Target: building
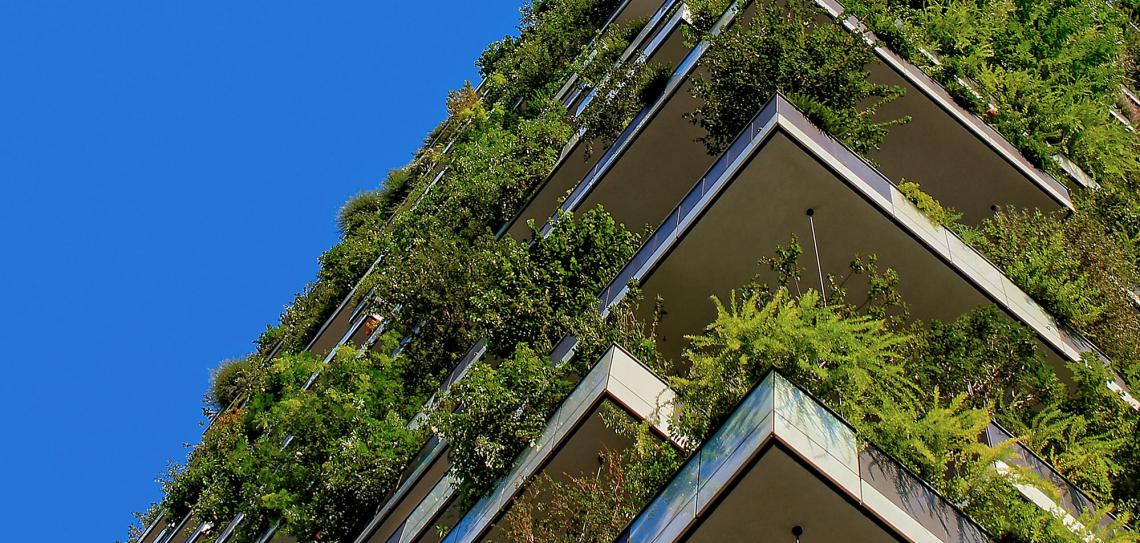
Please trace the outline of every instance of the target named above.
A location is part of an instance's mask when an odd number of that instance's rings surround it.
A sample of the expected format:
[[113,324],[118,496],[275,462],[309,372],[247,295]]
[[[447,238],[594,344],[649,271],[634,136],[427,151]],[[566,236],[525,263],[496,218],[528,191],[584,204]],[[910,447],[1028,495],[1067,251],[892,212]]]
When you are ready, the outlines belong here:
[[[958,233],[928,216],[899,185],[917,178],[928,195],[961,213],[960,222],[975,227],[1006,206],[1062,214],[1074,211],[1075,191],[1092,190],[1091,177],[1061,154],[1055,160],[1072,178],[1060,180],[1040,168],[982,118],[961,105],[941,83],[876,39],[835,0],[817,0],[821,24],[836,17],[873,52],[866,70],[872,83],[902,87],[906,94],[878,109],[879,118],[911,117],[865,157],[861,156],[820,128],[783,93],[755,97],[753,118],[721,152],[709,153],[691,116],[701,103],[692,87],[720,33],[753,20],[758,3],[728,4],[702,35],[691,30],[703,24],[694,9],[681,0],[626,0],[612,5],[601,30],[637,22],[616,60],[664,66],[667,76],[613,139],[582,158],[592,141],[586,130],[575,130],[551,168],[497,229],[496,237],[526,241],[533,233],[550,235],[563,212],[584,212],[601,205],[617,223],[651,231],[596,296],[600,313],[609,314],[637,284],[644,300],[663,299],[671,310],[656,326],[655,346],[663,357],[676,360],[717,315],[708,297],[724,299],[756,276],[756,262],[793,236],[810,245],[802,256],[804,287],[827,293],[826,275],[842,275],[853,255],[871,253],[905,279],[897,288],[914,320],[950,322],[978,306],[994,305],[1004,318],[1029,330],[1048,366],[1062,376],[1068,364],[1109,360],[1094,343],[1059,319]],[[990,541],[999,537],[895,457],[878,448],[821,399],[776,369],[768,370],[704,443],[687,442],[672,429],[677,390],[620,345],[610,348],[597,360],[581,360],[578,338],[570,334],[544,354],[553,368],[575,363],[587,368],[546,419],[546,426],[474,504],[460,498],[448,439],[431,432],[370,517],[354,520],[355,543],[505,540],[505,516],[536,496],[525,491],[541,477],[588,474],[597,469],[599,453],[632,447],[631,438],[606,425],[603,412],[613,408],[646,425],[657,439],[685,455],[683,464],[620,532],[619,541],[731,541],[751,539],[799,541]],[[1024,443],[1009,443],[1011,454],[992,464],[994,472],[1026,471],[1049,485],[1014,484],[1021,499],[1060,521],[1080,540],[1101,527],[1120,533],[1111,516],[1092,519],[1096,502]],[[393,329],[393,316],[375,308],[367,282],[357,282],[304,346],[327,364],[344,344],[359,350],[380,349],[379,337]],[[137,540],[143,543],[232,542],[251,521],[240,511],[227,523],[160,514]],[[396,213],[415,213],[420,202],[448,186],[448,154],[461,139],[463,121],[456,117],[437,134],[442,156],[420,175],[426,181],[406,198]],[[479,363],[497,364],[483,336],[466,348],[410,427],[425,428],[426,414]],[[574,72],[553,96],[570,112],[581,116],[600,92]],[[1140,409],[1122,376],[1103,383],[1126,409]],[[258,543],[295,541],[277,524],[256,528]],[[1014,436],[992,422],[978,440],[996,447]],[[394,356],[418,339],[419,326],[405,331]],[[365,276],[383,267],[386,252]],[[319,379],[319,370],[303,385],[306,390]],[[644,303],[637,316],[653,319]],[[278,357],[280,342],[263,357]],[[1129,122],[1113,109],[1112,119]]]

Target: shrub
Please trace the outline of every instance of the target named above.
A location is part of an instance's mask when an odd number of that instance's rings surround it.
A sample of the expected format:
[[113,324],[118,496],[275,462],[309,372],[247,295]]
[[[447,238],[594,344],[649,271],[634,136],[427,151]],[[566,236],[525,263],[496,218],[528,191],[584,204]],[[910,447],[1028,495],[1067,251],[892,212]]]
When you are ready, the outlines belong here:
[[916,333],[906,357],[909,372],[924,390],[938,389],[949,397],[965,395],[973,407],[983,408],[992,404],[997,414],[1018,413],[1055,400],[1062,394],[1064,387],[1037,348],[1036,337],[1031,331],[1003,316],[994,305],[980,306],[951,322],[932,321],[926,329]]
[[[991,448],[976,439],[990,421],[989,407],[973,408],[965,393],[946,399],[937,387],[924,393],[897,353],[909,339],[888,329],[884,320],[850,315],[822,305],[813,290],[795,300],[783,287],[765,299],[757,293],[738,304],[734,299],[727,308],[717,301],[717,319],[700,335],[694,337],[684,356],[692,363],[688,376],[671,380],[677,395],[675,430],[696,445],[712,431],[771,367],[775,367],[838,412],[854,426],[859,436],[901,461],[983,525],[999,541],[1049,541],[1077,543],[1085,537],[1068,529],[1057,517],[1025,499],[1015,490],[1014,484],[1036,485],[1050,492],[1050,485],[1012,470],[1001,472],[992,468],[995,462],[1009,462],[1009,443]],[[1117,523],[1119,541],[1134,541],[1136,536]],[[1095,526],[1099,518],[1082,519]]]
[[506,536],[509,541],[524,542],[612,542],[658,490],[666,484],[681,463],[682,457],[669,443],[652,434],[646,424],[633,422],[626,412],[607,403],[602,406],[602,419],[609,429],[632,440],[633,445],[622,451],[605,449],[599,456],[599,466],[594,474],[565,474],[559,479],[544,475],[530,485],[523,496],[506,515]]
[[488,95],[509,104],[531,97],[532,93],[557,85],[572,61],[578,56],[618,5],[617,0],[531,0],[523,9],[519,38],[508,37],[491,45],[477,63],[483,76],[489,82]]
[[986,220],[976,231],[968,232],[967,239],[1005,272],[1007,276],[1054,315],[1103,347],[1118,369],[1134,386],[1140,384],[1140,319],[1125,289],[1140,283],[1134,263],[1136,259],[1111,238],[1097,219],[1082,210],[1065,221],[1038,211],[1022,211],[1007,209]]
[[[852,0],[844,4],[890,44],[948,86],[1039,166],[1060,173],[1051,158],[1060,151],[1077,162],[1104,184],[1134,174],[1140,166],[1135,154],[1135,138],[1121,125],[1109,117],[1108,111],[1116,102],[1124,74],[1126,19],[1119,11],[1101,0],[950,0],[929,5],[905,0]],[[960,75],[975,82],[978,95],[956,82]],[[920,49],[942,56],[939,65],[931,63]]]
[[714,298],[717,316],[701,335],[691,338],[691,347],[683,354],[690,367],[687,377],[671,379],[671,385],[678,393],[677,432],[690,443],[699,444],[728,416],[736,405],[770,368],[777,368],[826,399],[841,402],[846,398],[864,398],[866,410],[872,409],[871,404],[886,404],[912,397],[914,393],[901,372],[901,366],[889,362],[906,337],[889,333],[882,321],[862,316],[845,316],[834,306],[822,306],[817,292],[810,290],[797,300],[781,287],[766,300],[757,292],[738,301],[734,293],[727,306]]
[[465,503],[471,504],[492,488],[495,482],[509,471],[519,453],[540,436],[546,425],[546,420],[569,386],[547,360],[524,344],[520,344],[513,354],[496,367],[484,362],[472,367],[465,378],[452,386],[431,417],[431,425],[451,443],[449,457],[452,471],[460,481],[456,492]]
[[247,358],[225,360],[215,369],[211,371],[211,384],[204,400],[211,410],[218,411],[226,408],[240,396],[248,390],[245,376],[249,363]]
[[743,0],[688,0],[684,3],[688,8],[691,16],[693,25],[698,31],[705,32],[709,31],[726,10],[735,3],[738,5],[743,4]]
[[[280,519],[280,530],[301,540],[346,541],[356,535],[357,524],[378,507],[423,439],[418,432],[407,428],[411,413],[425,398],[405,391],[405,361],[379,353],[342,347],[326,366],[310,355],[285,355],[271,362],[245,365],[254,394],[246,407],[221,414],[191,454],[184,468],[175,469],[166,483],[167,498],[164,506],[173,519],[190,512],[200,521],[223,525],[240,512],[247,515],[242,529],[251,534]],[[319,367],[323,373],[308,390],[303,386]],[[390,335],[382,340],[388,353],[396,339]]]
[[928,194],[922,191],[918,183],[904,180],[897,187],[904,196],[909,200],[929,219],[934,223],[950,229],[955,229],[961,216],[951,208],[945,208],[935,199]]

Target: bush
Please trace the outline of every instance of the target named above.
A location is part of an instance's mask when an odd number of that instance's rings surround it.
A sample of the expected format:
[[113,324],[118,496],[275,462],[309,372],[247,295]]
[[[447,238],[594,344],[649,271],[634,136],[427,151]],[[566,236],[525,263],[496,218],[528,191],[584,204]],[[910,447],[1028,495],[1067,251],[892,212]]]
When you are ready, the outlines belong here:
[[906,355],[908,372],[924,390],[938,389],[949,397],[965,395],[973,407],[982,408],[992,406],[999,415],[1024,412],[1053,401],[1062,395],[1064,387],[1038,350],[1035,335],[1024,326],[1010,321],[993,305],[979,307],[948,323],[933,320],[928,328],[916,333]]
[[1140,283],[1140,277],[1134,265],[1135,258],[1111,237],[1097,219],[1083,210],[1066,220],[1037,211],[1022,211],[1007,209],[986,220],[977,230],[967,232],[967,240],[1004,271],[1009,278],[1045,307],[1049,312],[1099,344],[1133,386],[1140,385],[1140,317],[1125,290]]
[[[1120,84],[1124,82],[1126,19],[1119,11],[1101,0],[950,0],[933,4],[903,0],[851,0],[844,5],[891,45],[958,93],[965,103],[981,115],[1039,166],[1060,174],[1051,157],[1059,152],[1069,156],[1104,185],[1134,174],[1140,166],[1135,153],[1135,137],[1108,115],[1108,109],[1116,104]],[[976,83],[980,98],[956,82],[960,75]],[[920,48],[941,56],[941,63],[935,66],[920,52]]]
[[[247,514],[242,529],[247,536],[280,519],[281,531],[302,540],[351,541],[361,520],[374,511],[396,483],[403,468],[422,442],[422,435],[406,426],[412,413],[425,398],[406,391],[405,361],[371,351],[358,355],[356,349],[342,347],[327,365],[309,355],[285,355],[271,362],[244,365],[253,394],[246,407],[221,414],[191,454],[185,467],[174,469],[165,484],[167,496],[164,506],[171,518],[179,518],[189,512],[200,521],[223,525],[240,512]],[[322,373],[310,389],[302,387],[319,367]],[[390,351],[396,338],[384,337],[385,353]]]
[[211,371],[211,384],[204,400],[211,410],[216,412],[226,408],[249,389],[245,376],[249,364],[248,358],[224,360],[216,369]]
[[525,542],[539,541],[561,543],[612,542],[680,466],[683,457],[668,443],[650,432],[647,424],[633,422],[629,414],[607,402],[602,408],[602,419],[609,429],[632,440],[633,445],[623,451],[605,450],[599,455],[599,469],[593,474],[564,474],[559,480],[545,474],[531,485],[505,516],[506,536],[508,541]]
[[[1075,543],[1085,540],[1049,512],[1028,501],[1015,490],[1014,484],[1034,485],[1052,491],[1048,483],[1023,476],[1016,470],[1001,472],[992,468],[996,461],[1009,462],[1009,443],[991,448],[976,439],[990,421],[990,410],[984,399],[974,400],[983,407],[970,407],[971,400],[963,393],[947,399],[938,388],[939,374],[927,375],[937,386],[924,391],[914,371],[904,366],[898,352],[910,339],[890,330],[882,319],[853,315],[822,305],[816,292],[810,290],[796,300],[782,287],[766,298],[758,292],[738,303],[734,299],[727,308],[717,302],[717,318],[701,335],[694,337],[684,356],[692,363],[688,376],[671,380],[677,395],[675,430],[696,445],[709,435],[769,369],[775,367],[841,414],[855,428],[859,436],[902,462],[953,502],[959,504],[1000,541],[1049,541]],[[1116,524],[1118,541],[1135,541],[1135,534]],[[1098,518],[1081,519],[1095,527]]]
[[569,383],[559,378],[558,371],[543,356],[521,343],[513,354],[496,367],[484,362],[472,367],[465,378],[452,386],[431,417],[431,426],[437,429],[440,435],[450,441],[449,458],[452,472],[460,481],[456,492],[465,504],[472,504],[509,471],[519,453],[540,436],[546,425],[547,418],[569,388]]
[[553,91],[551,87],[558,85],[570,63],[582,53],[584,48],[620,2],[613,0],[531,0],[522,10],[523,14],[519,38],[508,37],[491,45],[477,63],[483,76],[488,82],[488,95],[509,104],[532,97],[534,93],[544,90]]
[[904,180],[898,184],[899,191],[909,200],[929,219],[934,223],[950,229],[956,229],[961,214],[956,212],[951,208],[945,208],[935,199],[928,194],[922,191],[918,183]]

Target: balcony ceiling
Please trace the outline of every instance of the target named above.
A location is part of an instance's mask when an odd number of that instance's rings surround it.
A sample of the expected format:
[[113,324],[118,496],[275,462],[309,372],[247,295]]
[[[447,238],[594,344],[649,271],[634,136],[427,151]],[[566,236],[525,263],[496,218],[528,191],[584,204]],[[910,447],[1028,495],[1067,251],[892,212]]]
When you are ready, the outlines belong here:
[[699,522],[686,541],[694,543],[736,541],[793,541],[792,528],[800,525],[804,531],[801,541],[823,543],[843,543],[852,542],[871,543],[900,541],[846,496],[778,447],[769,447],[755,462]]
[[[608,399],[595,408],[589,416],[556,451],[554,456],[543,468],[539,477],[548,477],[559,482],[565,482],[568,474],[577,477],[594,475],[599,467],[599,455],[606,450],[622,451],[633,445],[632,440],[616,433],[607,426],[602,417],[602,405],[618,406]],[[496,523],[479,541],[506,541],[505,511]]]
[[[914,317],[928,321],[932,319],[951,320],[977,306],[990,303],[985,295],[798,145],[779,129],[770,137],[655,270],[642,282],[645,301],[662,296],[666,313],[658,328],[662,353],[678,361],[688,335],[699,333],[716,315],[710,295],[726,300],[730,290],[739,288],[759,273],[762,281],[774,283],[774,274],[758,260],[774,254],[775,247],[797,236],[804,252],[799,264],[805,269],[799,289],[820,288],[811,228],[806,211],[813,208],[820,262],[824,275],[846,276],[853,256],[878,254],[880,269],[892,267],[901,275],[899,290]],[[866,280],[855,279],[849,283],[849,301],[864,300]],[[641,310],[648,311],[653,304],[646,302]]]

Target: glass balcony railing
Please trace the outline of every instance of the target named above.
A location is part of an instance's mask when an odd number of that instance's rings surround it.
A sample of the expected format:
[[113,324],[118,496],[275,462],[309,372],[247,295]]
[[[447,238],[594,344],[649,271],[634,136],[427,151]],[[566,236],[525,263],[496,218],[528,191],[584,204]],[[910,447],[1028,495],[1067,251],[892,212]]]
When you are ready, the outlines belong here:
[[[625,63],[635,54],[639,54],[643,59],[651,57],[671,31],[676,25],[675,21],[671,21],[669,16],[672,12],[675,19],[679,19],[681,15],[680,11],[673,8],[682,3],[678,0],[665,0],[640,31],[630,42],[617,61],[619,65]],[[563,105],[574,112],[574,116],[580,115],[595,95],[594,90],[583,82],[578,80],[576,73],[568,83],[568,91],[560,94]],[[662,22],[670,20],[663,31],[657,31]]]
[[[853,428],[823,404],[772,370],[745,398],[709,440],[699,448],[665,487],[634,519],[617,541],[676,541],[716,509],[718,500],[748,473],[756,458],[771,452],[770,443],[779,442],[782,450],[793,456],[818,477],[831,481],[840,493],[845,493],[880,518],[887,520],[882,529],[894,529],[906,540],[977,542],[989,541],[984,531],[925,484],[882,453],[862,447]],[[829,512],[803,512],[827,517]]]
[[234,519],[229,522],[223,530],[219,533],[218,537],[214,543],[227,543],[244,520],[246,515],[243,513],[239,513]]
[[[564,456],[591,456],[599,453],[600,438],[593,438],[575,445],[575,436],[596,413],[601,402],[608,401],[621,406],[638,420],[649,422],[660,435],[668,436],[672,393],[664,382],[622,349],[613,347],[601,358],[550,416],[543,434],[516,458],[512,470],[497,482],[493,490],[478,501],[449,531],[443,541],[447,543],[473,543],[481,540],[491,528],[494,520],[511,506],[531,479]],[[572,349],[562,348],[558,352],[569,353]],[[572,345],[574,340],[567,340],[564,345]]]

